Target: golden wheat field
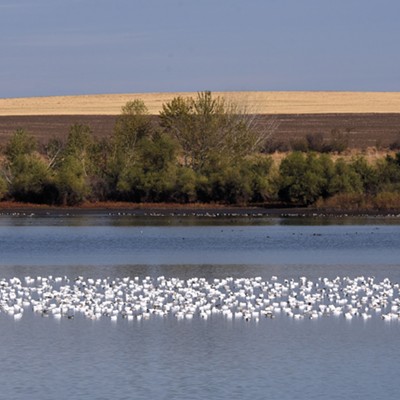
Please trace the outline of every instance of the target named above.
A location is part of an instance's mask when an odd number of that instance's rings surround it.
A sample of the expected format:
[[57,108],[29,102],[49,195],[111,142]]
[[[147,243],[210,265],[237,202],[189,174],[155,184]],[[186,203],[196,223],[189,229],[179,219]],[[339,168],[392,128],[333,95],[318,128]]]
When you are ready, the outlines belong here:
[[[255,91],[253,92],[213,92],[213,96],[220,96],[231,102],[245,108],[247,112],[257,114],[325,114],[348,113],[400,113],[400,92],[394,92],[294,92],[273,92]],[[116,115],[120,113],[122,107],[126,102],[136,99],[142,99],[148,108],[150,113],[154,115],[158,114],[163,104],[178,96],[186,97],[190,96],[195,97],[196,93],[177,93],[151,93],[62,96],[0,99],[0,116],[59,115]]]

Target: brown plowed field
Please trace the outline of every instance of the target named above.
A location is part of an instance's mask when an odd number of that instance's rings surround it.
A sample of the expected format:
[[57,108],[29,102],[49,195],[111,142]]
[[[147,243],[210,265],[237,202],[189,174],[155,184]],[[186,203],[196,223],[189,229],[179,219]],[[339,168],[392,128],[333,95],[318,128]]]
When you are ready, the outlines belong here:
[[[344,131],[349,131],[350,147],[363,149],[377,145],[385,147],[394,141],[400,138],[400,114],[371,114],[358,114],[345,113],[341,114],[277,114],[273,116],[278,121],[278,126],[272,137],[273,140],[287,143],[301,138],[310,133],[323,133],[325,137],[329,139],[332,128]],[[24,128],[41,142],[45,142],[52,137],[66,138],[70,126],[75,123],[88,124],[97,137],[106,137],[112,133],[116,117],[112,115],[53,115],[37,116],[0,116],[0,144],[4,144],[17,128]],[[261,125],[267,124],[271,116],[267,115],[260,115]]]

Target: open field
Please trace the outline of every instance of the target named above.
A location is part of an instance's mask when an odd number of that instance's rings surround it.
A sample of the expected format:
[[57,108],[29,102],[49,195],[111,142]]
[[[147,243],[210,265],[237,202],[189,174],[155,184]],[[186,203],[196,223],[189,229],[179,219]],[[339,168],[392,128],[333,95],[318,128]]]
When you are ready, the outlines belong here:
[[[215,96],[221,96],[246,108],[248,113],[257,114],[261,117],[261,128],[272,116],[278,120],[278,127],[272,138],[276,142],[288,143],[303,138],[308,134],[322,133],[328,139],[333,128],[349,133],[350,147],[363,149],[376,146],[384,147],[400,138],[400,93],[358,92],[213,92]],[[88,124],[97,137],[105,137],[112,134],[116,116],[120,113],[122,107],[127,101],[139,98],[143,100],[156,120],[163,103],[170,101],[174,96],[196,96],[196,93],[149,93],[145,94],[122,94],[67,96],[32,98],[0,99],[0,144],[4,144],[17,128],[24,128],[41,142],[45,142],[52,137],[65,138],[72,123]]]
[[[245,107],[249,113],[258,114],[311,114],[344,113],[400,113],[400,93],[396,92],[322,92],[212,92],[216,96],[222,96],[228,100]],[[0,115],[6,116],[41,115],[119,115],[122,106],[128,101],[139,98],[145,102],[151,114],[157,115],[161,109],[162,105],[177,96],[196,96],[196,93],[145,93],[141,94],[116,94],[42,97],[32,98],[22,98],[0,99]]]
[[[279,125],[271,140],[286,143],[303,138],[310,133],[323,133],[325,137],[329,138],[332,129],[349,130],[350,147],[357,148],[363,148],[372,147],[377,145],[385,147],[400,137],[400,114],[349,114],[283,114],[275,115]],[[52,137],[66,138],[69,127],[74,123],[88,124],[97,137],[106,137],[112,134],[116,117],[111,115],[77,115],[37,116],[0,116],[0,144],[4,144],[17,128],[24,128],[41,142],[45,142]],[[267,123],[270,116],[261,115],[261,124]]]

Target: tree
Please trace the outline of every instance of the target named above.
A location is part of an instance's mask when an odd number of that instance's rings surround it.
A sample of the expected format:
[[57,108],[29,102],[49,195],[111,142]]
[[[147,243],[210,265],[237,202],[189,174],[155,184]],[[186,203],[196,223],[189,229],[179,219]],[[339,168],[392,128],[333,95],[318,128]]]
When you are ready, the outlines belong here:
[[124,153],[127,160],[134,156],[133,155],[138,142],[143,138],[150,136],[152,129],[151,120],[146,106],[142,100],[136,99],[136,100],[128,102],[122,107],[121,112],[116,121],[114,129],[114,137],[113,137],[116,150]]
[[383,191],[387,192],[394,191],[400,191],[400,153],[398,153],[394,156],[387,155],[385,159],[381,160],[377,163],[377,173],[379,185],[378,187],[379,191]]
[[53,197],[47,198],[46,193],[51,181],[51,177],[46,163],[36,154],[17,157],[11,165],[10,169],[12,172],[12,179],[10,187],[10,194],[17,200],[22,201],[26,201],[34,203],[39,202],[52,203],[54,199]]
[[175,144],[170,137],[163,134],[156,133],[150,138],[142,138],[138,147],[136,157],[136,163],[129,168],[124,169],[124,173],[121,174],[117,188],[121,193],[125,193],[123,197],[136,201],[148,201],[152,202],[165,201],[169,201],[176,184],[176,157],[175,152],[176,148]]
[[160,114],[161,126],[165,132],[173,136],[178,142],[181,148],[184,166],[187,166],[198,172],[207,168],[211,162],[215,164],[216,160],[224,159],[233,162],[257,151],[263,146],[266,135],[256,129],[255,117],[248,114],[234,104],[228,104],[222,97],[213,98],[211,92],[198,92],[196,99],[177,97],[170,102],[164,105]]
[[209,181],[208,183],[211,187],[210,200],[215,201],[234,204],[247,204],[251,202],[264,202],[268,196],[270,187],[269,182],[269,176],[272,164],[272,159],[268,157],[258,155],[250,158],[243,159],[236,163],[225,164],[218,170],[216,169],[209,173]]
[[201,180],[200,176],[190,168],[179,164],[176,168],[176,178],[175,187],[173,192],[171,196],[172,201],[176,201],[181,203],[185,203],[194,202],[198,200],[198,185]]
[[91,171],[92,167],[92,153],[94,144],[94,140],[92,132],[88,125],[80,124],[73,124],[70,128],[65,148],[63,154],[64,157],[73,157],[77,159],[81,165],[84,175],[88,176]]
[[85,200],[90,192],[82,166],[82,165],[76,157],[70,156],[65,156],[57,174],[57,187],[59,191],[59,203],[66,205],[73,205],[78,204]]
[[91,179],[94,174],[95,168],[93,161],[93,150],[95,142],[90,127],[86,125],[78,124],[73,124],[70,128],[67,140],[64,148],[60,155],[60,159],[57,164],[57,170],[56,183],[59,193],[59,202],[63,204],[73,205],[83,201],[91,194]]
[[65,144],[61,139],[53,137],[54,138],[50,138],[46,144],[42,146],[42,149],[45,156],[48,161],[48,165],[49,169],[53,169],[57,168],[59,163],[61,160],[61,156],[63,151],[65,147]]
[[327,163],[327,159],[318,158],[314,153],[305,154],[298,152],[294,152],[287,156],[281,163],[279,169],[280,174],[279,185],[279,196],[281,200],[299,205],[308,205],[314,203],[318,198],[323,196],[327,192],[328,180],[328,173],[331,168]]
[[379,179],[378,175],[377,168],[373,166],[368,164],[364,157],[356,157],[351,164],[352,168],[361,180],[363,186],[363,190],[365,194],[372,195],[376,195],[378,191],[379,185]]
[[342,159],[338,159],[335,164],[335,168],[334,175],[329,183],[329,189],[330,195],[345,193],[357,193],[359,194],[363,192],[363,183],[360,176],[354,169],[351,165],[347,163]]
[[166,104],[163,104],[163,109],[160,114],[161,126],[166,132],[176,139],[182,148],[184,160],[184,165],[187,166],[191,165],[196,157],[197,149],[193,148],[196,139],[195,137],[193,115],[193,101],[189,99],[185,99],[181,97],[175,97],[172,101]]
[[8,183],[10,196],[19,201],[40,202],[52,202],[52,198],[48,198],[47,193],[49,187],[52,181],[52,177],[47,164],[43,158],[37,152],[37,145],[35,139],[24,130],[17,130],[6,145],[5,154],[5,160],[3,164],[3,172],[4,180]]
[[110,155],[107,160],[106,177],[111,192],[118,197],[120,191],[126,191],[126,180],[132,176],[132,171],[136,166],[138,159],[138,149],[142,140],[152,137],[153,129],[151,121],[147,108],[142,100],[137,99],[127,103],[121,108],[121,114],[117,118],[109,150]]
[[37,144],[35,138],[27,133],[24,129],[17,129],[13,135],[8,142],[5,149],[5,155],[8,161],[12,163],[18,157],[32,154],[33,152],[37,150]]

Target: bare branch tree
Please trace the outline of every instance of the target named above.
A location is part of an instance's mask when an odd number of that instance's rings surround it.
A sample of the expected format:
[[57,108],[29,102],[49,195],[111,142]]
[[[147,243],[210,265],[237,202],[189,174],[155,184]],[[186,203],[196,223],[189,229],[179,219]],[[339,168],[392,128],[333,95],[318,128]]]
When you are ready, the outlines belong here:
[[163,105],[163,109],[160,114],[161,126],[179,142],[183,153],[184,164],[200,171],[210,159],[224,158],[233,160],[259,151],[276,130],[279,124],[276,118],[271,118],[266,125],[262,126],[258,115],[248,113],[245,107],[240,107],[233,103],[229,103],[223,98],[219,97],[213,98],[210,92],[199,92],[196,99],[190,98],[184,99],[180,97],[175,98],[169,103]]

